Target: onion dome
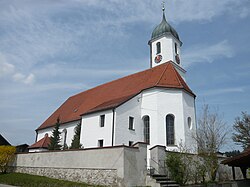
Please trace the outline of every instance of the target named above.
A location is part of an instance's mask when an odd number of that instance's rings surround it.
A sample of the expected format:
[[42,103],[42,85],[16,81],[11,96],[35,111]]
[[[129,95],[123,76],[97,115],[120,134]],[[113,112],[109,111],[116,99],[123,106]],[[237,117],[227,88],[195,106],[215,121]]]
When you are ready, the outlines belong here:
[[166,20],[164,10],[165,10],[163,7],[163,17],[161,23],[154,29],[152,33],[151,40],[154,39],[155,39],[165,34],[171,34],[177,39],[180,41],[178,34],[175,30]]

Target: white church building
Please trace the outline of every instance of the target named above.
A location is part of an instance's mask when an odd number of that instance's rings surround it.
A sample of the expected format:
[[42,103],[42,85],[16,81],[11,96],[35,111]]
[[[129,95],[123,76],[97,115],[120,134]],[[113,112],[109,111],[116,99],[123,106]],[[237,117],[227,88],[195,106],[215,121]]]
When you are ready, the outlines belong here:
[[181,142],[186,147],[190,149],[195,150],[197,146],[191,135],[196,132],[195,99],[195,95],[185,81],[185,77],[186,71],[182,68],[181,53],[181,49],[182,43],[175,29],[167,22],[163,10],[163,17],[161,23],[153,30],[151,38],[148,43],[150,47],[150,68],[118,79],[101,85],[69,97],[63,104],[36,129],[37,136],[34,144],[29,147],[29,152],[47,151],[48,137],[52,135],[52,131],[58,118],[60,119],[61,144],[70,146],[74,135],[74,129],[77,124],[81,123],[81,129],[80,142],[83,148],[106,147],[121,145],[126,145],[131,146],[137,142],[146,142],[148,150],[156,145],[166,146],[166,150],[176,150]]

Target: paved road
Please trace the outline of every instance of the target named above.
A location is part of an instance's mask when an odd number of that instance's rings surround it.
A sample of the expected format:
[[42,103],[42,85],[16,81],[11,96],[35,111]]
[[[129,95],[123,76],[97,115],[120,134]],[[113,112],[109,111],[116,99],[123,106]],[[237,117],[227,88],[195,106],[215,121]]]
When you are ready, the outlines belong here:
[[15,186],[3,184],[0,184],[0,187],[17,187]]

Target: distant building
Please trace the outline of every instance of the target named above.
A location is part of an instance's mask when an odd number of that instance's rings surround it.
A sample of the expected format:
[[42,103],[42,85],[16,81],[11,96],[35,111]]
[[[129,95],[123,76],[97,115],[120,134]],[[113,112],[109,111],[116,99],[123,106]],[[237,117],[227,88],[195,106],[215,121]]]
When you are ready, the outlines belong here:
[[4,137],[0,134],[0,145],[11,145]]
[[37,137],[36,143],[29,147],[30,152],[43,151],[47,149],[46,143],[51,135],[55,124],[58,118],[60,118],[61,144],[70,146],[74,133],[74,129],[77,124],[81,123],[81,133],[80,142],[84,148],[88,148],[121,145],[131,145],[137,142],[146,142],[149,149],[157,145],[166,146],[167,151],[177,150],[180,143],[195,153],[198,144],[191,137],[196,131],[195,100],[195,95],[185,81],[185,74],[186,72],[182,66],[181,57],[181,49],[182,43],[177,32],[166,20],[164,10],[163,17],[161,22],[154,30],[148,43],[150,47],[150,69],[133,74],[107,83],[103,84],[70,97],[46,120],[36,129]]
[[27,144],[19,144],[21,145],[14,146],[16,147],[16,151],[17,153],[28,152],[28,149],[29,145]]

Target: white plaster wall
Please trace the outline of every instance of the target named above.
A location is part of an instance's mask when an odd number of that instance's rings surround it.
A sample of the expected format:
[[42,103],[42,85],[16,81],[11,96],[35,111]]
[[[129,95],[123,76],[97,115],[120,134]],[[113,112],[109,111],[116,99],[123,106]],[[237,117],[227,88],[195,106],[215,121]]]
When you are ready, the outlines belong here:
[[[154,41],[153,40],[151,44],[152,50],[152,55],[151,57],[152,67],[154,67],[170,60],[176,63],[175,56],[175,43],[177,43],[177,50],[180,58],[181,55],[180,50],[180,42],[175,39],[172,35],[166,35]],[[155,53],[157,52],[156,48],[156,44],[157,42],[161,42],[161,49],[162,61],[159,63],[155,63],[154,59],[157,54]],[[179,65],[181,66],[181,61]],[[181,58],[179,59],[181,60]]]
[[[98,140],[102,139],[104,140],[103,145],[104,146],[111,146],[112,144],[112,131],[113,115],[113,111],[111,110],[108,110],[104,111],[91,114],[85,115],[82,117],[82,121],[81,136],[80,141],[84,148],[97,147],[98,147]],[[105,123],[104,127],[100,127],[100,115],[105,115]]]
[[[188,115],[195,119],[194,106],[194,100],[181,90],[169,89],[165,89],[156,88],[147,90],[142,93],[142,106],[141,104],[142,113],[141,118],[145,115],[149,115],[150,119],[150,144],[149,149],[155,145],[161,145],[166,146],[166,115],[171,114],[175,116],[175,146],[168,146],[166,150],[176,150],[178,145],[182,142],[185,142],[186,138],[186,128],[187,124],[185,121]],[[184,99],[188,104],[183,105],[183,93],[187,98]],[[185,116],[183,115],[185,110]]]
[[[60,125],[59,130],[61,132],[65,129],[67,130],[66,143],[66,144],[70,147],[74,134],[74,129],[76,126],[80,121],[81,120],[77,121],[76,121],[63,124]],[[47,132],[50,137],[52,134],[52,130],[53,132],[54,127],[49,127],[51,128],[48,128],[40,130],[37,131],[38,135],[37,137],[37,141],[38,141],[44,137]],[[63,136],[63,133],[61,133],[61,139],[60,144],[63,145],[64,139],[62,136]]]
[[35,152],[40,152],[49,151],[46,149],[42,148],[38,148],[36,149],[29,149],[29,151],[30,153]]
[[[189,94],[185,92],[183,92],[183,106],[184,110],[183,112],[184,118],[185,136],[185,147],[193,153],[196,153],[197,151],[197,146],[196,142],[193,137],[193,136],[196,132],[196,128],[195,103],[195,98]],[[191,130],[188,126],[188,117],[191,117]]]
[[37,131],[37,141],[38,141],[43,138],[44,138],[44,137],[47,132],[48,136],[51,136],[52,134],[53,127],[48,127],[50,128],[42,129]]
[[[72,142],[73,137],[75,133],[74,130],[78,123],[80,123],[80,120],[78,121],[71,122],[61,125],[59,129],[61,133],[62,131],[64,130],[62,129],[66,129],[67,130],[66,143],[68,147],[70,147]],[[63,146],[63,142],[64,138],[63,137],[62,138],[63,134],[62,132],[61,135],[61,143]]]
[[[117,108],[115,109],[116,113],[115,134],[115,145],[120,145],[124,144],[125,145],[129,145],[129,141],[133,141],[134,143],[144,141],[143,136],[143,132],[141,116],[141,103],[140,94],[139,94]],[[129,127],[129,116],[134,117],[134,130],[130,130]]]

